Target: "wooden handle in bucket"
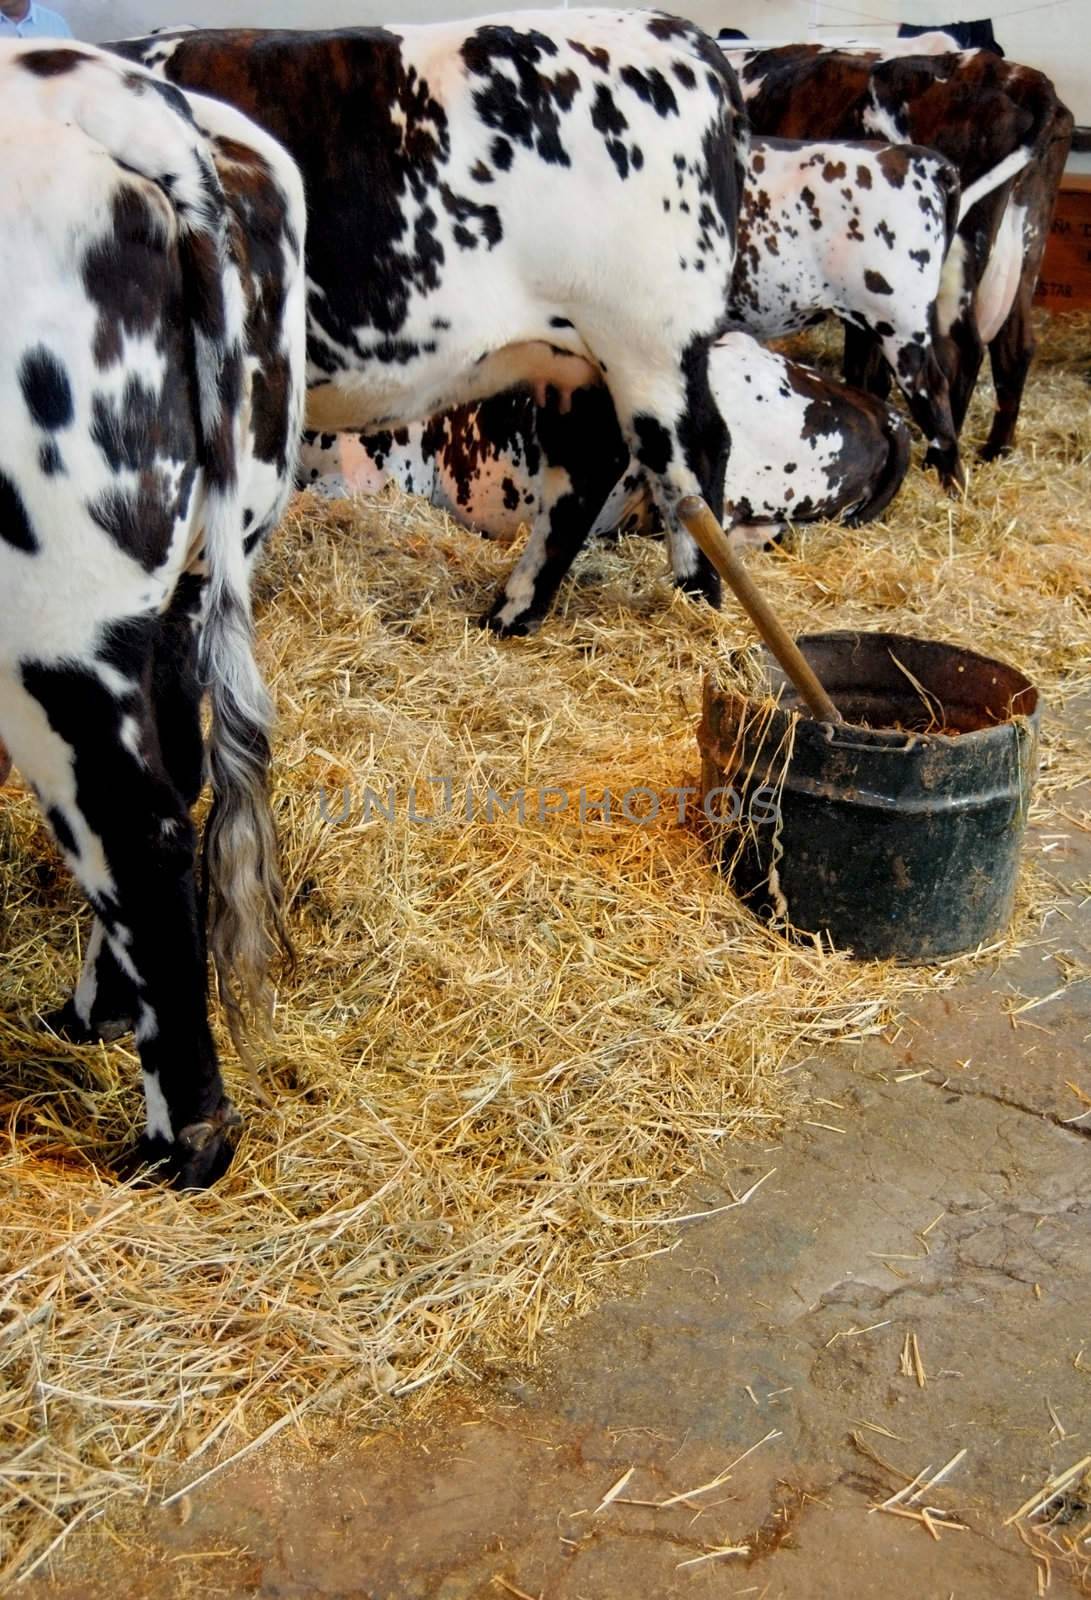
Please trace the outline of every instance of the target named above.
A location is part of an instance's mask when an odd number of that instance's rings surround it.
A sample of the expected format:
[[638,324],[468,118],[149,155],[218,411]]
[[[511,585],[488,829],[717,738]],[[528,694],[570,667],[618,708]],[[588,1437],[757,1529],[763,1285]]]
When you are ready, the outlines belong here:
[[794,685],[814,717],[823,722],[839,723],[844,720],[795,642],[775,614],[730,543],[721,525],[704,500],[697,496],[685,496],[678,505],[678,515],[702,551],[734,593],[754,623],[760,635]]

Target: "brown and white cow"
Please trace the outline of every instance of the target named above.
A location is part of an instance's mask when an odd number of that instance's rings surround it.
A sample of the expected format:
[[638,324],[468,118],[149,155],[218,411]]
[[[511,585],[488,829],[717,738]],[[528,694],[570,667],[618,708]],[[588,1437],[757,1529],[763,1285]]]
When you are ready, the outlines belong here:
[[[227,106],[192,98],[91,45],[0,45],[0,411],[0,738],[36,794],[61,851],[96,915],[77,996],[50,1021],[77,1040],[134,1028],[143,1072],[147,1121],[143,1151],[182,1186],[208,1183],[227,1165],[237,1116],[226,1094],[209,1025],[206,945],[233,1016],[242,998],[260,1004],[280,913],[276,847],[267,793],[269,701],[252,653],[247,557],[277,520],[292,485],[304,383],[303,190],[296,170],[274,141]],[[205,834],[207,926],[198,885],[190,810],[202,785],[201,701],[206,690],[212,715],[207,756],[214,803]]]
[[[542,618],[584,539],[561,545],[551,538],[547,490],[559,477],[567,492],[579,494],[581,472],[597,457],[611,461],[618,481],[591,531],[593,537],[617,530],[654,532],[662,529],[645,470],[629,454],[605,389],[577,391],[568,415],[537,406],[529,392],[513,392],[421,424],[378,436],[313,438],[301,454],[302,479],[329,494],[376,493],[389,481],[422,496],[487,536],[508,540],[529,523],[529,541],[494,611],[493,624],[506,633],[526,633]],[[881,400],[824,378],[813,369],[766,350],[745,331],[725,335],[710,351],[710,373],[717,402],[728,418],[733,441],[725,478],[724,523],[730,529],[770,538],[785,524],[839,517],[858,524],[880,515],[901,485],[910,457],[907,425]]]
[[[606,385],[630,449],[647,469],[667,525],[676,582],[718,604],[720,582],[674,514],[680,496],[693,491],[719,503],[729,440],[708,379],[708,348],[726,325],[745,134],[734,76],[714,42],[688,22],[653,13],[603,10],[518,12],[468,22],[347,29],[331,32],[202,31],[112,46],[189,90],[219,96],[261,123],[291,152],[302,170],[308,197],[309,425],[327,431],[392,428],[522,384],[567,392],[596,379]],[[585,535],[615,481],[599,466],[578,506],[563,495],[547,509],[556,540]]]
[[[963,192],[962,216],[949,263],[948,289],[940,301],[937,353],[947,375],[955,426],[960,432],[987,345],[996,389],[996,411],[982,457],[992,459],[1010,447],[1035,343],[1031,325],[1031,305],[1058,186],[1070,144],[1073,120],[1045,75],[984,50],[905,54],[793,44],[768,48],[727,48],[727,57],[736,68],[751,124],[756,133],[794,139],[880,138],[921,144],[937,150],[957,167]],[[846,377],[861,382],[870,364],[870,344],[846,333]]]

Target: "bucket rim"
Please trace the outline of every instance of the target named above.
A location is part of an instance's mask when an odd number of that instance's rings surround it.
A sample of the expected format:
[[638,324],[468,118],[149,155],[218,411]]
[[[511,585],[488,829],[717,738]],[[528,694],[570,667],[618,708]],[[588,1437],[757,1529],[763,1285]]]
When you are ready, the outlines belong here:
[[[901,751],[920,748],[922,743],[941,749],[963,748],[1018,736],[1021,727],[1037,735],[1042,705],[1039,689],[1022,670],[1005,661],[950,642],[884,630],[838,629],[798,635],[795,642],[806,656],[810,645],[866,642],[873,646],[917,646],[963,658],[985,669],[998,669],[1017,684],[1009,698],[1009,706],[1024,695],[1031,699],[1029,709],[1012,711],[1000,721],[955,734],[874,727],[847,719],[841,724],[826,723],[808,714],[805,706],[797,698],[793,686],[768,647],[758,641],[731,651],[732,656],[748,655],[757,658],[776,704],[768,714],[786,722],[795,717],[802,728],[821,730],[824,741],[832,745],[844,742],[844,734],[867,749]],[[715,666],[708,668],[704,679],[705,693],[744,707],[759,704],[756,696],[722,685]]]

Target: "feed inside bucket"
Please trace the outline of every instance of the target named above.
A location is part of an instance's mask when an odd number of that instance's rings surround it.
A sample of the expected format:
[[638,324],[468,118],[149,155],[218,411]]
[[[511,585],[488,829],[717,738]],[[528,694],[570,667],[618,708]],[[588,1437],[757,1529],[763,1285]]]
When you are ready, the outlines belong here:
[[706,815],[711,819],[713,855],[737,892],[757,913],[807,932],[820,933],[859,956],[929,961],[972,949],[998,935],[1010,920],[1024,828],[1037,761],[1038,694],[1027,678],[1007,665],[956,647],[894,634],[838,632],[800,638],[798,644],[847,720],[837,728],[800,715],[796,694],[768,652],[760,652],[758,696],[750,698],[721,688],[713,673],[706,678],[699,738]]

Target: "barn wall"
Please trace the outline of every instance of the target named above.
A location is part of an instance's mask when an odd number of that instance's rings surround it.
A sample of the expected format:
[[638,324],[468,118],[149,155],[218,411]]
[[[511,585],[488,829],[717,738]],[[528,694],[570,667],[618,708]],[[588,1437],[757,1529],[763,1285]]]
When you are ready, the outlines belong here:
[[[997,34],[1009,56],[1048,73],[1079,122],[1091,124],[1091,35],[1087,27],[1087,0],[1030,0],[1020,13],[1007,4],[984,5],[975,0],[845,0],[723,0],[666,0],[665,8],[690,16],[714,33],[722,25],[737,26],[756,38],[806,38],[809,23],[817,22],[816,38],[846,37],[850,32],[877,39],[895,33],[898,20],[927,24],[948,16],[963,18],[1005,13],[997,23]],[[390,0],[52,0],[67,17],[78,36],[92,40],[115,38],[182,21],[208,26],[321,27],[389,20],[392,10],[401,21],[426,21],[504,8],[501,0]],[[879,18],[890,18],[886,27],[877,23]],[[506,9],[526,9],[517,3]]]

